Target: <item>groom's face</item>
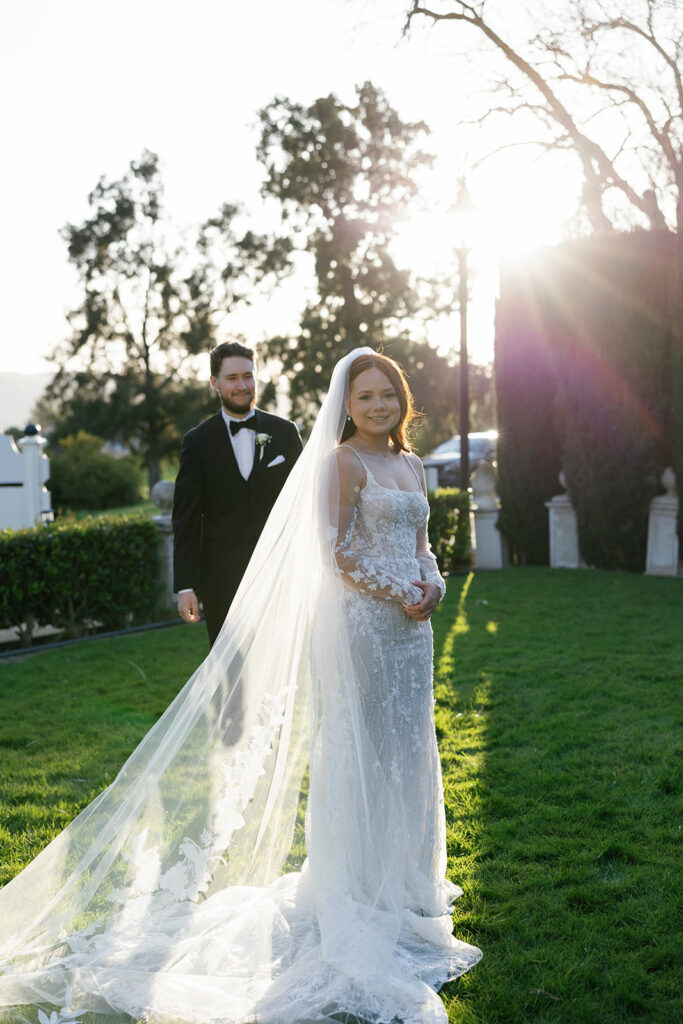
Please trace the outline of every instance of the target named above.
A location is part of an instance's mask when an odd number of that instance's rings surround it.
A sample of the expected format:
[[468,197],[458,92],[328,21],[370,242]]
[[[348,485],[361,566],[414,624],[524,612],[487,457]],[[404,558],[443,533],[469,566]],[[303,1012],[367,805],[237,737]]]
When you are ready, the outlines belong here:
[[211,386],[217,393],[226,412],[235,417],[242,417],[247,415],[253,407],[255,400],[255,382],[252,363],[249,359],[239,356],[231,356],[223,359],[218,377],[211,376],[210,380]]

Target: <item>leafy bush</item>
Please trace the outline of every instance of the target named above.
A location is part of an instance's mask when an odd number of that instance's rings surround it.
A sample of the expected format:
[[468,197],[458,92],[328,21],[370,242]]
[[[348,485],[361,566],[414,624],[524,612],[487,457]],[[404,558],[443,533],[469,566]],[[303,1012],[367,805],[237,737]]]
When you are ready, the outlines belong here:
[[670,352],[668,373],[671,384],[671,430],[672,450],[670,462],[675,471],[679,498],[679,515],[678,528],[679,536],[683,543],[683,237],[679,234],[676,240],[673,273],[669,273],[668,321],[674,326],[670,340]]
[[539,258],[525,267],[507,268],[498,312],[496,352],[499,424],[499,492],[503,507],[499,523],[519,561],[542,562],[548,559],[547,500],[559,491],[557,476],[563,467],[577,518],[581,553],[589,565],[638,571],[644,570],[649,502],[658,492],[658,480],[666,464],[682,465],[683,363],[670,296],[683,290],[674,237],[663,233],[637,231],[632,234],[580,240],[541,253]]
[[497,525],[508,541],[512,560],[521,564],[547,564],[549,552],[548,518],[545,502],[560,491],[558,477],[561,466],[561,438],[555,410],[557,374],[555,353],[547,338],[548,305],[552,308],[553,295],[548,295],[549,278],[543,275],[543,262],[538,265],[512,266],[504,270],[496,321],[495,360],[498,424],[497,460],[498,464],[498,494],[502,503]]
[[467,491],[453,488],[437,488],[434,492],[430,492],[429,497],[430,510],[429,533],[431,545],[441,572],[448,575],[470,563],[470,540],[469,495]]
[[55,524],[19,531],[0,531],[0,560],[3,570],[0,580],[0,629],[17,628],[22,645],[29,644],[36,625],[50,625],[63,630],[68,637],[84,635],[97,623],[111,629],[153,619],[159,594],[158,529],[147,517],[116,518],[107,516],[76,521],[61,518]]
[[139,498],[140,472],[133,458],[128,455],[118,459],[101,451],[104,439],[80,430],[78,434],[60,439],[58,452],[50,455],[50,487],[53,505],[97,510],[135,503]]

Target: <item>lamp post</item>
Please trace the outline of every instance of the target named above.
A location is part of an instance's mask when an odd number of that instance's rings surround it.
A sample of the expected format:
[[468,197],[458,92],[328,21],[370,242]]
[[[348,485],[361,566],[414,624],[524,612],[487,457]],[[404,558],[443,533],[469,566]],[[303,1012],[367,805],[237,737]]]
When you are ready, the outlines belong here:
[[458,196],[453,209],[457,226],[457,247],[459,282],[459,307],[460,329],[459,364],[459,422],[460,444],[460,483],[462,488],[467,489],[469,485],[469,373],[467,323],[468,291],[468,263],[470,244],[468,227],[472,217],[472,205],[465,179],[460,178]]

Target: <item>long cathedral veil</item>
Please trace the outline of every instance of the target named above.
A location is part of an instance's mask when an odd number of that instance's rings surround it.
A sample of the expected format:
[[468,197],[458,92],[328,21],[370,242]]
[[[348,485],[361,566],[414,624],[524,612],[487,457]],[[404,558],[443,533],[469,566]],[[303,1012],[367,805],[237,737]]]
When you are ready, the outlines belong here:
[[[412,987],[396,951],[406,920],[401,898],[401,858],[387,841],[392,825],[392,799],[364,729],[334,558],[338,510],[335,449],[345,420],[349,367],[357,356],[373,350],[357,349],[339,362],[308,443],[288,479],[269,518],[221,632],[209,655],[129,758],[116,778],[28,867],[0,891],[0,1007],[23,1007],[11,1020],[36,1020],[38,1006],[120,1012],[154,1021],[235,1024],[335,1020],[339,1010],[362,1011],[370,1021],[391,1021],[397,1006],[414,1007],[416,1021],[444,1019],[442,1005],[425,983],[444,980],[470,967],[479,953],[450,939],[450,918],[437,915],[414,925],[425,934]],[[308,763],[312,783],[307,814],[307,860],[303,865],[287,862]],[[350,774],[343,782],[344,799],[329,807],[330,743],[343,743]],[[441,914],[458,891],[444,889]],[[328,724],[327,749],[320,736],[323,716]],[[349,985],[358,996],[348,1001]]]

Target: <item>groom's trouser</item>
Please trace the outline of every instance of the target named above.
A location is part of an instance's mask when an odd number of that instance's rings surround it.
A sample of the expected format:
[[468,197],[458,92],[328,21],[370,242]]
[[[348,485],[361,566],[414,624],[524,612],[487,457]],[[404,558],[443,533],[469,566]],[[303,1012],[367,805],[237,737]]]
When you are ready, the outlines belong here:
[[209,639],[210,646],[212,648],[219,634],[228,611],[234,597],[234,591],[222,600],[215,601],[203,602],[203,608]]
[[203,561],[200,594],[211,647],[216,641],[250,559],[253,549],[250,547],[232,551],[214,559]]

